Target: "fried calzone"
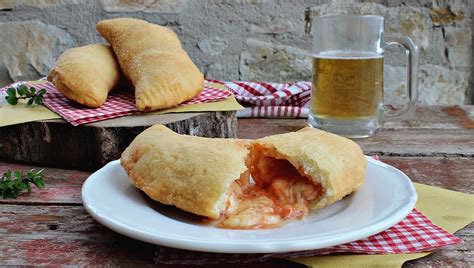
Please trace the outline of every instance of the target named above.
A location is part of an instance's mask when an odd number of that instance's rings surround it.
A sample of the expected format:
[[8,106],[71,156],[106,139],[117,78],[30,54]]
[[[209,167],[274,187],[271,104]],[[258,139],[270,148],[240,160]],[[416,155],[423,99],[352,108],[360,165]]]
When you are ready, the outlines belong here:
[[55,85],[56,89],[69,99],[76,102],[91,108],[96,108],[100,106],[106,101],[109,91],[116,87],[122,81],[123,77],[120,67],[110,46],[105,44],[93,44],[81,47],[73,48],[66,50],[58,59],[49,74],[47,79]]
[[156,125],[147,129],[137,136],[121,155],[121,164],[129,176],[133,184],[153,199],[168,205],[173,205],[185,211],[215,219],[219,218],[225,211],[229,190],[234,181],[239,179],[248,180],[248,174],[245,162],[248,152],[245,146],[231,140],[205,138],[178,134],[161,125]]
[[275,228],[292,219],[301,219],[313,210],[322,208],[337,201],[360,188],[364,181],[365,175],[366,161],[359,146],[348,139],[315,129],[306,128],[296,132],[272,136],[252,141],[231,139],[220,139],[202,138],[176,134],[163,126],[156,125],[140,133],[122,155],[121,163],[133,184],[152,198],[164,204],[173,205],[186,211],[213,219],[215,225],[222,228],[239,229],[254,229]]
[[204,77],[183,49],[177,35],[170,29],[141,20],[129,18],[119,18],[101,21],[95,26],[101,35],[111,44],[125,75],[133,84],[135,88],[136,108],[140,111],[151,111],[175,106],[198,95],[204,87]]

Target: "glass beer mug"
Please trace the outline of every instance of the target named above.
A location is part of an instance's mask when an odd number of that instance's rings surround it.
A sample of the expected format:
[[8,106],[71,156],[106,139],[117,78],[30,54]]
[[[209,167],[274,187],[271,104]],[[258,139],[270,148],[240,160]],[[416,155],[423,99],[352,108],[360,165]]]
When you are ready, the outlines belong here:
[[[384,36],[384,18],[380,16],[368,15],[364,16],[354,15],[330,15],[315,18],[313,22],[313,71],[311,105],[308,121],[310,126],[323,129],[327,131],[351,138],[360,138],[372,136],[381,128],[386,120],[399,120],[407,116],[414,110],[417,100],[418,48],[409,37]],[[387,114],[383,101],[384,49],[391,44],[400,44],[406,49],[408,57],[408,65],[407,84],[410,101],[402,110]]]

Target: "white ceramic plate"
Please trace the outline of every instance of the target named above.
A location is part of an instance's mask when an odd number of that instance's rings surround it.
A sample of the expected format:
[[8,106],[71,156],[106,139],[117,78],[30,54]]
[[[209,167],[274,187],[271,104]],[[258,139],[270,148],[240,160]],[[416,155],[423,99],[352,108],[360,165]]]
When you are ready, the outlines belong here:
[[368,165],[365,184],[359,191],[328,207],[309,215],[303,220],[295,220],[277,229],[257,230],[234,230],[220,229],[196,220],[190,215],[172,207],[162,205],[152,200],[132,185],[118,161],[111,162],[90,176],[84,184],[82,190],[82,197],[85,208],[96,220],[114,231],[136,239],[160,245],[191,250],[226,253],[268,253],[318,249],[354,241],[377,233],[394,225],[405,217],[415,206],[417,195],[412,182],[405,174],[393,167],[367,157]]

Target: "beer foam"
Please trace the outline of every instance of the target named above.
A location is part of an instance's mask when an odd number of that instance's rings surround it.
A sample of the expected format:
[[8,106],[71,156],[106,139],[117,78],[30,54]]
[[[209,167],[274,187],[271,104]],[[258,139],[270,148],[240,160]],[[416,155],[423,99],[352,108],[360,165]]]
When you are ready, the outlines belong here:
[[322,52],[317,54],[313,54],[313,57],[319,58],[332,59],[367,59],[384,58],[383,54],[378,54],[374,52],[364,51],[328,51],[326,52]]

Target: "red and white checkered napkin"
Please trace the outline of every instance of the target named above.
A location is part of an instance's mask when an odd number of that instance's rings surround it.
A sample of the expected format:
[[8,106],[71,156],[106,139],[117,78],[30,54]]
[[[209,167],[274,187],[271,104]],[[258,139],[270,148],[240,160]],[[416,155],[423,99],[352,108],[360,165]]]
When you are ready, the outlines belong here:
[[[218,101],[226,99],[233,93],[238,101],[247,108],[236,112],[238,117],[269,117],[288,118],[307,117],[311,90],[311,83],[307,82],[285,83],[245,82],[240,81],[234,82],[225,82],[217,80],[207,80],[207,82],[212,82],[224,85],[229,91],[216,89],[207,84],[201,93],[196,97],[179,105],[180,106]],[[47,91],[43,103],[51,110],[57,113],[74,126],[123,116],[133,114],[138,112],[135,107],[133,93],[128,91],[117,91],[110,94],[105,104],[98,108],[89,108],[75,103],[69,100],[56,90],[53,84],[45,80],[41,82],[30,83],[26,82],[19,82],[12,85],[17,86],[22,83],[39,89],[44,87]],[[0,92],[5,91],[8,86],[0,89]]]
[[414,208],[413,211],[404,219],[389,229],[367,238],[352,242],[323,249],[283,253],[259,254],[232,254],[208,253],[176,249],[158,246],[155,255],[155,262],[163,264],[195,264],[242,263],[246,263],[264,261],[271,258],[295,258],[310,257],[335,253],[357,253],[372,254],[428,252],[445,246],[457,244],[463,241],[433,223],[424,215]]
[[[34,87],[37,89],[45,88],[47,91],[43,100],[44,105],[54,112],[58,114],[74,126],[123,116],[137,113],[135,106],[135,102],[134,93],[130,91],[120,91],[112,92],[108,97],[106,102],[100,108],[89,108],[78,104],[69,100],[56,90],[55,86],[47,81],[31,83],[25,82],[25,85]],[[224,100],[233,94],[229,91],[217,89],[207,85],[202,92],[194,98],[179,105],[184,106],[192,104],[205,103]],[[5,90],[6,87],[1,90]]]
[[211,82],[222,84],[228,89],[233,92],[237,100],[247,109],[236,112],[238,117],[266,117],[289,118],[305,118],[308,116],[309,104],[311,93],[311,83],[303,81],[292,83],[276,83],[254,82],[224,82],[216,80],[208,80]]

